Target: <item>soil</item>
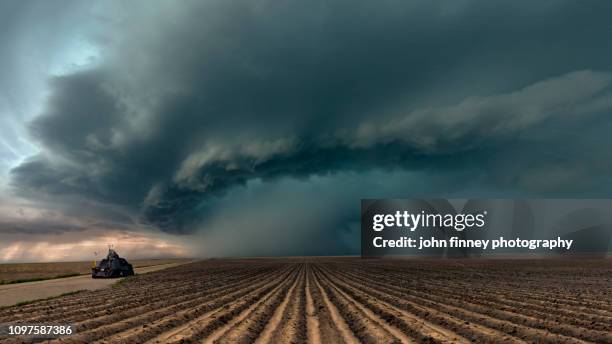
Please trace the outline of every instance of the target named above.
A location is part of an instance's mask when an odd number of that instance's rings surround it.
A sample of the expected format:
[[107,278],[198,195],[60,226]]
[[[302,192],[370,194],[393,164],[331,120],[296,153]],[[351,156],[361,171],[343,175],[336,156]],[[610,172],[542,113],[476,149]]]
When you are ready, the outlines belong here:
[[[612,343],[612,260],[396,260],[345,258],[280,258],[276,259],[244,259],[200,261],[138,276],[113,287],[71,295],[0,310],[0,324],[48,323],[75,324],[77,334],[47,342],[54,343],[397,343]],[[12,338],[0,342],[15,343],[46,340],[38,339]]]
[[[118,279],[92,279],[89,274],[76,276],[38,281],[0,285],[0,307],[13,305],[48,298],[56,297],[68,293],[80,292],[86,290],[95,290],[108,287],[118,282]],[[135,274],[142,274],[172,267],[185,263],[183,262],[169,263],[135,268]]]

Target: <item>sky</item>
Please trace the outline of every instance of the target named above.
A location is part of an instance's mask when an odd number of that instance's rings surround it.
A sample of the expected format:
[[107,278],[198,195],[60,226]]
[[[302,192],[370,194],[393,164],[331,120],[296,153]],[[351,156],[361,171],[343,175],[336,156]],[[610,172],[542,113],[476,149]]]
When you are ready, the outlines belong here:
[[294,1],[245,0],[92,2],[74,1],[0,1],[0,262],[87,259],[110,243],[128,257],[359,254],[359,207],[361,198],[476,197],[606,198],[612,191],[612,159],[610,155],[612,120],[612,24],[609,19],[612,3],[603,1],[364,1],[332,0]]

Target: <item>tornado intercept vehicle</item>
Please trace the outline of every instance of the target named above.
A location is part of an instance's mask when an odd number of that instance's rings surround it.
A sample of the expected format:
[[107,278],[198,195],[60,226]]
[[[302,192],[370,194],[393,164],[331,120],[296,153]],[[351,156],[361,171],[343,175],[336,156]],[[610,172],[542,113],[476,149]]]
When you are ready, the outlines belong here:
[[105,278],[122,277],[135,275],[134,274],[133,266],[127,262],[124,258],[119,257],[119,256],[115,250],[109,248],[109,250],[106,258],[101,260],[96,266],[92,267],[92,278]]

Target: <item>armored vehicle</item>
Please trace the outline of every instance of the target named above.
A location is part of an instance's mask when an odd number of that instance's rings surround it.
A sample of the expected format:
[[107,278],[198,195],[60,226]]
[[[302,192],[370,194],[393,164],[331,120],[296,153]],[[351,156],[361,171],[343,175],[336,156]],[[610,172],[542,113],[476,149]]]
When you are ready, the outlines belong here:
[[101,260],[96,266],[92,267],[92,278],[104,278],[121,277],[130,276],[134,275],[133,266],[127,262],[124,258],[119,257],[116,251],[110,248],[106,258]]

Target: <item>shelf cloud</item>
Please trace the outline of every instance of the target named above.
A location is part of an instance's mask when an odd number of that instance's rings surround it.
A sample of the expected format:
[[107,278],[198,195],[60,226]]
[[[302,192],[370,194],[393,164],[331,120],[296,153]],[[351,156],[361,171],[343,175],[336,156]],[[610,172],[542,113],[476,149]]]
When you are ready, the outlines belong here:
[[[40,84],[44,91],[35,113],[16,117],[19,137],[4,143],[15,150],[23,140],[37,149],[22,149],[19,159],[0,147],[0,158],[6,157],[3,204],[10,219],[0,223],[0,235],[100,229],[106,227],[152,235],[187,235],[220,242],[245,235],[248,222],[270,237],[291,230],[285,253],[266,240],[257,241],[257,247],[234,248],[233,253],[355,254],[359,235],[351,229],[359,218],[357,209],[361,197],[468,196],[603,197],[611,192],[609,154],[612,102],[612,49],[605,44],[610,34],[608,3],[582,4],[574,2],[485,4],[473,1],[438,2],[272,1],[188,1],[181,3],[138,1],[130,3],[112,2],[88,6],[67,1],[57,15],[75,23],[90,18],[79,37],[60,29],[45,50],[66,50],[55,59],[73,59],[71,66],[49,67]],[[47,23],[44,4],[26,3],[13,10],[41,21],[30,28],[8,21],[0,42],[11,48],[20,37],[34,38]],[[30,217],[12,219],[19,208],[43,209],[60,214],[50,222]],[[25,91],[13,95],[8,80],[0,81],[0,112],[3,100],[28,99]],[[306,237],[316,237],[332,232],[337,240],[321,248],[304,242]],[[18,57],[2,50],[0,72],[10,71]],[[232,215],[248,205],[250,217],[232,219]],[[14,105],[11,114],[33,109]],[[338,210],[332,213],[323,212],[319,204]],[[296,216],[303,221],[291,221],[282,214]],[[306,221],[320,215],[325,221]]]

